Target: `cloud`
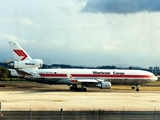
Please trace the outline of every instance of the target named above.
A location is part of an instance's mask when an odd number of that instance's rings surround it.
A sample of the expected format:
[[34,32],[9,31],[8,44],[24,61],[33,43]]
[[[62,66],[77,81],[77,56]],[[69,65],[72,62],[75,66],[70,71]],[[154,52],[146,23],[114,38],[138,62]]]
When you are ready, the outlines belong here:
[[18,39],[14,36],[6,34],[0,34],[0,38],[1,37],[8,40],[17,41]]
[[160,11],[160,1],[158,0],[153,0],[155,1],[151,0],[88,0],[87,4],[85,6],[82,10],[82,12],[100,13],[112,13],[121,14],[125,13],[123,14],[135,13],[143,11],[158,12]]
[[28,43],[26,42],[31,43],[35,43],[35,41],[33,40],[29,40],[29,41],[21,39],[15,36],[7,34],[2,34],[4,33],[0,34],[0,37],[6,40],[10,41],[14,41],[24,43]]
[[[51,0],[46,1],[40,0],[28,0],[26,4],[25,0],[10,3],[9,5],[7,0],[0,4],[0,11],[1,15],[0,22],[0,45],[1,45],[0,49],[2,54],[0,58],[1,62],[5,58],[13,57],[6,41],[11,40],[17,41],[32,58],[39,58],[43,60],[45,64],[59,63],[77,65],[112,65],[123,64],[141,66],[159,65],[160,48],[159,47],[160,22],[159,21],[160,17],[159,12],[143,12],[143,10],[156,11],[153,7],[146,7],[146,5],[154,6],[159,4],[159,1],[154,0],[154,2],[147,0],[108,0],[66,0],[68,1],[60,0],[59,1]],[[131,9],[134,6],[139,10]],[[125,9],[125,5],[129,10]],[[129,13],[137,13],[135,14],[127,14]],[[27,3],[31,6],[26,6]],[[97,14],[91,14],[93,13],[99,13]]]
[[102,48],[102,50],[109,51],[116,51],[118,49],[116,47],[108,45],[103,45]]
[[34,23],[34,22],[28,19],[24,19],[20,21],[27,25],[33,25]]

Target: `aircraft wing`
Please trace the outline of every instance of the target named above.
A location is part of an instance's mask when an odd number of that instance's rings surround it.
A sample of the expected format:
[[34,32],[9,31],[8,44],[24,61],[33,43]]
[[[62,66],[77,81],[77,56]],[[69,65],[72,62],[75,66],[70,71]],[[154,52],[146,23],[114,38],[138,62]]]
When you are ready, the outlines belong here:
[[79,82],[86,82],[97,83],[99,81],[95,79],[76,79],[78,83]]
[[97,82],[101,81],[103,80],[95,79],[75,79],[71,74],[67,74],[68,79],[71,80],[72,83],[99,83]]

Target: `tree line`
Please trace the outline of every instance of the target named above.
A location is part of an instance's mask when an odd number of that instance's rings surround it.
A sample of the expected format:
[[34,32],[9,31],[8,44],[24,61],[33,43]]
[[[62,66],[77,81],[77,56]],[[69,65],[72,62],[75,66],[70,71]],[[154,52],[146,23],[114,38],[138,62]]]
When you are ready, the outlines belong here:
[[10,77],[8,69],[7,69],[2,66],[0,66],[0,78],[6,78]]

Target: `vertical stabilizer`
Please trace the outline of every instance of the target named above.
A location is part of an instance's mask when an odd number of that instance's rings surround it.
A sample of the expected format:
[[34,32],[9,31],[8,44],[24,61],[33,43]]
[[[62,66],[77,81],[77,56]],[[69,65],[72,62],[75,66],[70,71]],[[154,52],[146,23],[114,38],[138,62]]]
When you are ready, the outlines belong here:
[[15,59],[19,61],[27,60],[31,60],[32,59],[23,49],[17,42],[13,41],[9,41],[9,43],[12,49],[13,54]]

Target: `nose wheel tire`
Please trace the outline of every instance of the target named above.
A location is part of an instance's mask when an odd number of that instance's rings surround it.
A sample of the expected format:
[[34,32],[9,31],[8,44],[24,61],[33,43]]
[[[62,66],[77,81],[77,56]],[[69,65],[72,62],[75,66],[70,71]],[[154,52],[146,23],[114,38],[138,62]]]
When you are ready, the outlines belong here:
[[136,91],[139,92],[140,91],[139,87],[141,86],[137,85],[136,86]]
[[136,88],[137,93],[139,90],[139,88]]

